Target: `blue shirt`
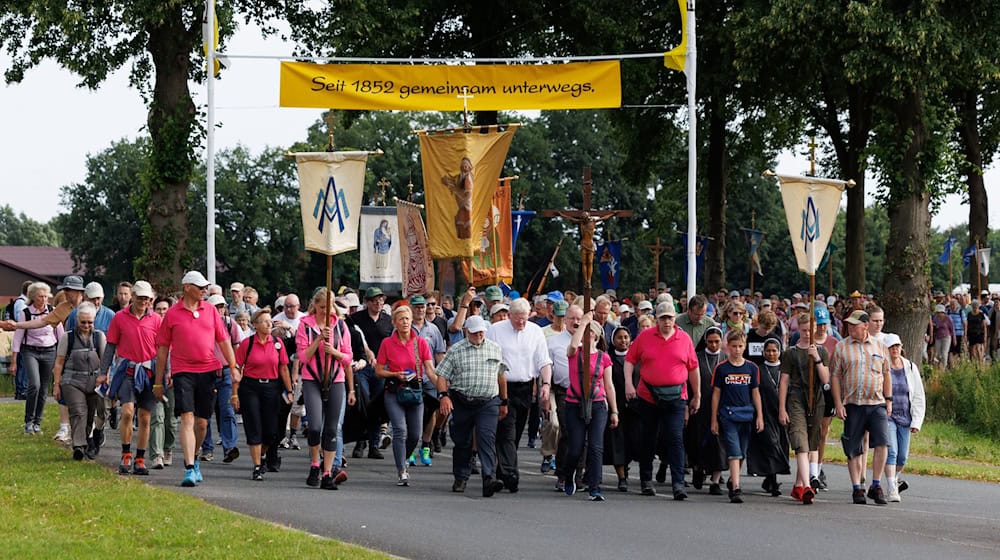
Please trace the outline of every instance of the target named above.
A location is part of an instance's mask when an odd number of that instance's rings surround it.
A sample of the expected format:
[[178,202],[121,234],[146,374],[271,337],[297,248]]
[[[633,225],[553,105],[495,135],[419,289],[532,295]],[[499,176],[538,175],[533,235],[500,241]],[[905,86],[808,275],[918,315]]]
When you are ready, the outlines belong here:
[[951,319],[953,323],[955,334],[957,336],[964,336],[964,332],[963,323],[966,319],[966,314],[964,310],[960,308],[956,311],[954,311],[949,308],[946,313]]
[[759,368],[752,362],[746,359],[742,365],[736,366],[728,361],[722,362],[716,367],[712,380],[713,387],[720,389],[719,411],[723,410],[725,406],[739,407],[752,406],[753,402],[751,394],[751,390],[759,387]]
[[[101,305],[98,309],[95,316],[94,329],[107,334],[109,328],[112,320],[115,314],[111,309],[105,306]],[[77,309],[74,309],[67,318],[65,322],[65,329],[68,331],[75,329],[77,320]]]

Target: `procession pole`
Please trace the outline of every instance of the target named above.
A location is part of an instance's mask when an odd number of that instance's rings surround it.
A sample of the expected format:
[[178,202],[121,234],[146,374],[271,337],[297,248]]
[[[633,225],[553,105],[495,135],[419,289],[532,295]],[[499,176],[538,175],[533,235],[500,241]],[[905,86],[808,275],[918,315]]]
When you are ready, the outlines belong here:
[[[810,274],[810,296],[809,319],[810,345],[815,344],[815,273]],[[814,370],[815,366],[814,362],[810,357],[809,361],[808,388],[808,399],[807,397],[808,410],[807,414],[814,414]]]
[[697,149],[696,138],[697,125],[696,102],[696,72],[697,68],[696,43],[696,0],[687,0],[687,14],[688,36],[685,70],[687,81],[688,118],[689,123],[688,146],[688,185],[687,200],[688,222],[688,235],[686,251],[688,276],[686,289],[689,298],[696,294],[697,267],[696,260],[696,238],[697,232],[696,199]]
[[215,23],[216,17],[214,1],[210,1],[206,3],[207,17],[207,37],[206,42],[207,50],[206,65],[207,63],[206,94],[207,107],[206,116],[206,264],[209,283],[216,283],[216,250],[215,231],[216,227],[215,214],[215,160],[214,156],[215,146],[215,111],[214,102],[216,48],[215,41]]
[[832,251],[831,251],[827,260],[828,271],[829,277],[829,285],[828,296],[833,294],[833,280],[832,255]]
[[[975,266],[977,281],[977,298],[981,293],[982,289],[981,284],[980,264],[979,245],[979,239],[976,239],[976,245]],[[971,282],[970,287],[971,289]]]
[[950,297],[953,291],[953,259],[951,254],[949,252],[949,285],[948,296]]

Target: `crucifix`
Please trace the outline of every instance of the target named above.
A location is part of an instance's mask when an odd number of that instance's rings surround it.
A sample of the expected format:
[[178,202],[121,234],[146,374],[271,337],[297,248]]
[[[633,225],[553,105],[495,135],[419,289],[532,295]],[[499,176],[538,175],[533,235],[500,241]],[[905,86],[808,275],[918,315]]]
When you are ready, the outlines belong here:
[[386,189],[391,185],[384,176],[376,183],[381,189],[381,205],[384,206],[386,205]]
[[412,202],[413,198],[413,189],[414,185],[412,182],[412,173],[409,178],[408,187],[408,193],[407,200],[408,202]]
[[660,260],[660,255],[670,247],[661,245],[659,236],[657,236],[655,245],[646,245],[645,248],[652,252],[654,259],[654,290],[659,284]]
[[331,108],[323,120],[327,123],[328,129],[328,142],[327,151],[331,152],[334,151],[334,141],[335,119],[334,111]]
[[464,86],[462,91],[462,95],[455,96],[458,98],[463,100],[463,114],[464,128],[468,129],[470,127],[469,122],[469,118],[468,100],[475,97],[472,95],[468,94],[468,87]]
[[810,167],[809,176],[814,177],[816,176],[815,164],[816,160],[816,149],[818,145],[815,140],[815,135],[811,135],[809,144],[807,145],[809,148],[810,163]]
[[[591,170],[589,166],[584,168],[583,187],[583,201],[582,208],[578,210],[542,210],[540,214],[544,217],[555,217],[562,218],[579,226],[581,235],[581,267],[583,275],[583,310],[585,314],[591,311],[591,297],[593,260],[596,252],[596,247],[594,243],[594,235],[597,224],[614,217],[629,217],[633,215],[632,210],[596,210],[591,208]],[[590,323],[583,325],[584,331],[582,348],[584,363],[589,365],[590,359],[591,340],[589,335]],[[593,375],[584,375],[582,382],[583,395],[590,395]],[[592,368],[588,365],[586,369],[589,373]],[[605,336],[602,331],[598,336]]]

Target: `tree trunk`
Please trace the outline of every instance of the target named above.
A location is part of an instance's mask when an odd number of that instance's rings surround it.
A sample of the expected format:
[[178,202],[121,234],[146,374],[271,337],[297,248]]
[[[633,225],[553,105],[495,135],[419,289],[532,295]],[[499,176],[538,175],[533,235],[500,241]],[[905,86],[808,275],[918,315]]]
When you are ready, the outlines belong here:
[[885,311],[887,329],[900,335],[906,354],[919,361],[929,310],[929,290],[928,243],[931,223],[929,207],[930,197],[920,164],[921,158],[925,153],[929,135],[923,115],[924,101],[921,92],[911,91],[894,107],[897,122],[895,137],[905,144],[898,173],[901,180],[892,186],[887,210],[890,228],[886,249],[883,307]]
[[708,104],[709,137],[707,169],[708,189],[708,235],[712,238],[709,242],[705,264],[705,280],[702,293],[713,293],[718,290],[726,288],[725,253],[726,249],[728,160],[726,141],[726,124],[724,102],[714,97]]
[[[969,91],[960,92],[956,104],[960,119],[958,130],[966,163],[966,180],[969,197],[969,246],[979,243],[979,247],[988,247],[988,231],[989,227],[988,200],[984,182],[982,153],[978,123],[978,91]],[[978,286],[988,289],[989,281],[988,276],[980,276],[978,285],[976,276],[979,272],[978,262],[973,267],[974,273],[970,274],[970,292],[976,291]]]
[[188,235],[187,226],[187,194],[193,170],[193,147],[198,145],[193,136],[196,123],[196,112],[188,87],[191,32],[185,28],[179,3],[159,26],[149,29],[148,49],[151,53],[155,72],[155,81],[152,100],[148,116],[148,126],[152,144],[149,156],[148,205],[145,209],[148,220],[143,232],[144,255],[136,264],[136,275],[148,280],[160,291],[177,287],[182,275]]
[[856,290],[867,293],[866,280],[866,258],[864,209],[865,205],[865,152],[871,125],[871,108],[861,91],[852,91],[849,95],[849,115],[847,157],[842,166],[846,178],[855,180],[856,185],[847,191],[846,227],[844,252],[845,264],[845,294]]

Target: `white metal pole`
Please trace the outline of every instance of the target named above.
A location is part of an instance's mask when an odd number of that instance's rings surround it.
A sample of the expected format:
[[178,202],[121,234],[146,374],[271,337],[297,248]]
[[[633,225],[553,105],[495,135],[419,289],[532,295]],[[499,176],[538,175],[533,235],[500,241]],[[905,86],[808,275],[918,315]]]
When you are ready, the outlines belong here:
[[688,37],[685,70],[687,81],[689,133],[688,144],[688,195],[687,199],[688,213],[687,266],[687,284],[686,288],[688,299],[696,294],[697,277],[696,248],[697,223],[696,212],[696,180],[697,158],[696,140],[697,132],[697,120],[695,103],[696,89],[696,70],[697,66],[696,47],[696,33],[695,0],[687,0],[687,29]]
[[215,0],[207,0],[207,24],[205,30],[205,38],[207,46],[207,102],[206,177],[206,212],[207,216],[206,237],[206,259],[207,279],[212,283],[216,282],[215,222],[215,176],[214,153],[214,102],[215,60],[216,56],[215,47]]

